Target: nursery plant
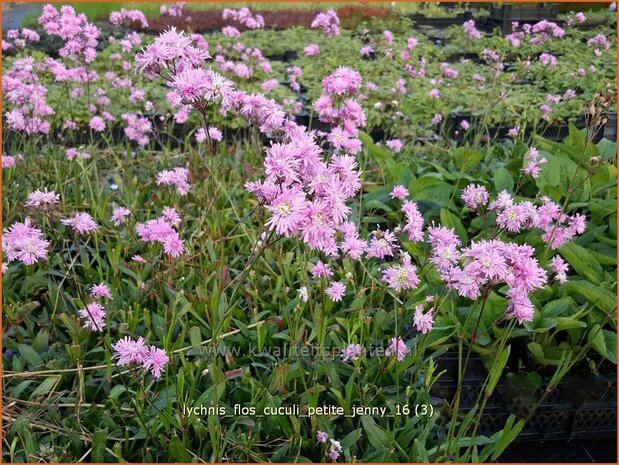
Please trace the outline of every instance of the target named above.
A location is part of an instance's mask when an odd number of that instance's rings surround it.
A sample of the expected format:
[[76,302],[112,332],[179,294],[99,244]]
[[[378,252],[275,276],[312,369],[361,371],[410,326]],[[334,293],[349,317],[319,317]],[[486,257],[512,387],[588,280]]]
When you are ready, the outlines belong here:
[[[129,3],[93,18],[67,5],[44,5],[36,27],[5,31],[3,36],[2,275],[4,461],[11,462],[51,461],[212,462],[497,462],[518,441],[532,435],[543,438],[616,433],[616,373],[616,143],[609,120],[616,117],[616,40],[607,21],[585,28],[588,12],[567,12],[564,20],[515,25],[511,35],[477,29],[485,13],[444,30],[440,45],[395,6],[382,16],[344,21],[333,8],[318,12],[308,28],[273,29],[256,10],[228,5],[217,12],[227,24],[219,33],[192,30],[191,9],[178,2],[147,13]],[[576,420],[539,427],[545,414],[567,404]],[[591,409],[603,417],[592,430],[579,415]],[[176,24],[157,34],[147,33],[154,18]],[[433,5],[419,5],[419,14],[456,16]],[[574,401],[573,386],[594,386],[587,391]]]

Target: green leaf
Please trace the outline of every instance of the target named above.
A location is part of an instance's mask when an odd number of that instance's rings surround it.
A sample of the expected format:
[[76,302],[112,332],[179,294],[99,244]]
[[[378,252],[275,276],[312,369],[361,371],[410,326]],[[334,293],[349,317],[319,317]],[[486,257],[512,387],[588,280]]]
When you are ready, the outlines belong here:
[[588,337],[588,342],[590,346],[598,352],[602,356],[606,357],[607,351],[606,345],[603,333],[599,324],[593,326],[589,332]]
[[170,440],[169,449],[170,457],[176,461],[180,463],[186,463],[190,461],[190,457],[189,457],[185,447],[179,437],[175,436]]
[[197,348],[198,346],[199,348],[202,341],[202,336],[201,338],[200,330],[197,326],[193,326],[190,330],[190,340],[192,347]]
[[607,351],[606,358],[614,364],[617,365],[617,336],[616,332],[604,329],[603,333],[605,344]]
[[597,306],[606,313],[616,312],[616,295],[600,286],[587,281],[569,281],[562,286],[562,291],[568,295],[572,295],[576,294],[586,299],[590,303]]
[[545,355],[542,346],[538,343],[534,342],[530,342],[527,346],[529,350],[536,360],[540,362],[544,363],[545,359]]
[[376,449],[381,450],[387,447],[389,443],[387,435],[382,429],[377,426],[373,418],[369,416],[365,415],[361,416],[361,420],[363,427],[366,432],[369,441]]
[[92,442],[91,463],[102,463],[106,462],[105,455],[106,442],[108,434],[108,428],[96,430],[93,436]]
[[506,346],[495,360],[490,371],[489,378],[486,388],[485,393],[486,398],[489,398],[496,386],[502,374],[509,356],[511,348],[511,346]]
[[556,317],[557,327],[556,325],[557,330],[561,330],[576,329],[588,327],[587,326],[586,322],[575,319],[571,317]]
[[440,212],[440,218],[442,226],[446,227],[453,230],[458,235],[462,242],[466,244],[468,242],[468,238],[466,230],[463,226],[458,216],[453,213],[449,210],[443,208]]
[[603,271],[602,267],[594,256],[585,248],[573,242],[569,242],[561,247],[559,250],[560,255],[570,264],[573,269],[588,280],[595,283],[601,281],[603,278]]
[[417,201],[427,201],[436,204],[440,207],[447,207],[449,203],[450,197],[454,187],[432,176],[424,176],[416,180],[413,180],[409,186],[412,200]]
[[55,375],[57,376],[52,376],[45,378],[37,388],[33,392],[30,397],[34,398],[38,396],[46,394],[54,388],[61,379],[60,375]]
[[479,163],[483,158],[483,154],[481,151],[468,148],[464,147],[457,147],[453,152],[453,157],[454,163],[459,170],[465,171],[469,168]]
[[21,344],[19,347],[19,351],[21,355],[24,359],[30,369],[34,369],[43,365],[45,363],[41,357],[34,349],[27,345]]
[[507,169],[501,167],[496,170],[494,174],[494,182],[495,188],[497,193],[504,190],[508,192],[512,192],[514,187],[514,182],[512,176]]
[[541,315],[546,318],[555,317],[560,315],[568,311],[573,304],[573,300],[569,297],[565,297],[560,299],[551,301],[544,306],[541,312]]
[[359,428],[349,433],[340,441],[341,447],[345,450],[349,449],[357,443],[362,436],[362,432],[361,428]]

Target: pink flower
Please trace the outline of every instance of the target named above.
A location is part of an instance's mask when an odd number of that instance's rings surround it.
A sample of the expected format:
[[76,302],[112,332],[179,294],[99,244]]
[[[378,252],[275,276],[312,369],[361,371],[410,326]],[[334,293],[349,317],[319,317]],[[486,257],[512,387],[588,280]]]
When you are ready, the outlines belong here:
[[99,116],[96,116],[92,117],[89,123],[89,127],[93,130],[97,132],[101,132],[105,130],[105,124],[104,120],[100,117]]
[[542,53],[539,57],[539,61],[544,65],[551,68],[555,68],[557,65],[557,59],[554,55],[547,53]]
[[157,185],[171,186],[175,186],[178,194],[184,197],[188,193],[191,187],[188,181],[189,173],[189,169],[177,167],[172,170],[164,170],[158,173],[156,181]]
[[406,345],[402,339],[395,337],[390,339],[390,344],[386,350],[385,353],[386,356],[395,356],[398,361],[403,361],[408,353],[408,349]]
[[144,357],[143,364],[143,369],[149,369],[154,378],[159,379],[165,366],[169,361],[169,359],[165,351],[154,346],[150,346],[147,351]]
[[329,438],[328,434],[325,432],[321,431],[317,431],[316,438],[317,442],[322,443],[326,443]]
[[84,327],[96,332],[101,332],[105,328],[106,324],[105,318],[106,314],[105,309],[100,303],[94,302],[87,305],[86,308],[80,310],[79,313],[81,318],[85,320],[84,323]]
[[57,204],[59,201],[60,196],[53,191],[47,191],[47,187],[44,191],[36,190],[28,195],[28,201],[24,204],[26,207],[47,208]]
[[104,298],[110,300],[114,300],[109,287],[104,283],[100,283],[92,286],[91,290],[91,294],[93,298],[98,299]]
[[395,235],[391,231],[388,230],[384,231],[375,231],[367,249],[367,257],[374,257],[380,259],[382,259],[387,256],[393,256],[396,239]]
[[466,131],[469,127],[470,125],[468,121],[466,120],[464,120],[460,122],[460,126],[462,129]]
[[344,362],[359,360],[358,359],[362,351],[362,347],[358,344],[349,344],[343,351],[341,357]]
[[40,230],[33,226],[30,219],[27,217],[23,223],[14,223],[9,229],[4,231],[2,239],[2,248],[7,257],[7,262],[20,261],[25,265],[32,265],[47,258],[49,246],[49,242],[45,240],[43,234]]
[[323,32],[326,37],[330,37],[341,34],[339,28],[340,22],[339,18],[334,10],[330,9],[329,11],[318,13],[314,19],[311,24],[311,29],[320,28]]
[[374,53],[374,49],[370,46],[363,46],[359,51],[359,53],[363,56],[370,56],[370,54]]
[[124,114],[120,116],[127,124],[127,128],[124,128],[124,132],[127,138],[136,142],[141,147],[148,145],[149,139],[148,135],[151,131],[152,126],[150,121],[146,117],[141,117],[135,114]]
[[420,280],[416,272],[416,267],[411,262],[411,256],[404,252],[402,255],[403,260],[402,264],[395,265],[388,268],[383,272],[383,279],[391,289],[393,289],[398,292],[403,290],[416,288],[419,284]]
[[392,198],[396,198],[402,200],[406,198],[409,194],[409,192],[404,186],[400,185],[395,185],[392,190],[390,194],[391,199]]
[[131,215],[131,211],[128,209],[124,207],[118,207],[114,209],[112,213],[111,220],[114,224],[114,225],[118,226],[125,223],[127,218]]
[[331,444],[327,452],[327,457],[333,461],[335,461],[340,457],[342,450],[342,448],[339,441],[335,441],[334,439],[330,439],[331,443]]
[[472,210],[475,210],[483,206],[487,205],[489,197],[488,193],[485,187],[480,185],[472,184],[462,190],[462,198],[464,202],[466,207]]
[[531,147],[531,148],[525,157],[524,161],[526,164],[522,171],[527,175],[528,175],[536,179],[539,175],[541,165],[545,164],[547,160],[544,158],[539,158],[539,152],[535,147]]
[[175,258],[181,255],[184,251],[184,245],[176,230],[174,230],[173,225],[170,221],[170,212],[168,211],[168,217],[164,216],[157,219],[147,221],[146,223],[140,223],[136,225],[136,231],[142,240],[146,242],[157,242],[163,245],[164,253]]
[[510,289],[507,294],[510,299],[507,309],[507,314],[508,318],[516,318],[521,325],[525,321],[533,321],[534,309],[533,305],[527,296],[526,293],[518,289]]
[[124,366],[132,363],[136,363],[140,364],[144,363],[148,355],[148,349],[145,345],[144,338],[140,337],[135,341],[128,336],[125,336],[125,338],[121,339],[111,346],[113,347],[114,353],[112,358],[117,360],[118,366]]
[[433,99],[440,99],[440,93],[438,89],[434,88],[428,92],[428,96]]
[[272,215],[267,222],[267,226],[273,227],[277,233],[288,237],[297,232],[304,223],[309,206],[305,193],[299,189],[287,189],[274,199],[272,203],[265,208],[270,211]]
[[389,140],[385,143],[387,147],[396,153],[399,153],[402,149],[403,145],[401,141],[398,139],[392,139],[394,140]]
[[481,33],[476,29],[474,20],[468,20],[463,23],[463,28],[468,37],[469,40],[477,40],[481,38]]
[[325,291],[332,301],[337,302],[341,301],[346,291],[346,288],[344,284],[338,281],[334,281]]
[[320,49],[318,45],[314,44],[310,44],[304,48],[304,54],[309,57],[313,57],[318,55],[320,53]]
[[72,228],[76,232],[81,235],[95,231],[99,228],[96,223],[90,214],[86,213],[77,213],[74,217],[62,220],[62,223]]
[[403,204],[401,211],[405,213],[406,222],[401,230],[408,235],[408,240],[412,242],[418,242],[422,240],[424,236],[423,230],[424,220],[418,208],[416,203],[406,200]]
[[551,265],[551,269],[554,274],[555,272],[555,281],[561,284],[567,282],[567,277],[566,275],[569,269],[569,265],[558,255],[555,255],[550,261]]
[[2,155],[2,168],[4,169],[9,168],[13,168],[15,165],[16,161],[16,157],[8,155]]
[[434,321],[432,311],[434,309],[430,309],[427,313],[423,313],[423,305],[417,305],[415,309],[415,315],[414,313],[413,323],[416,329],[423,334],[427,333],[432,329],[434,325]]

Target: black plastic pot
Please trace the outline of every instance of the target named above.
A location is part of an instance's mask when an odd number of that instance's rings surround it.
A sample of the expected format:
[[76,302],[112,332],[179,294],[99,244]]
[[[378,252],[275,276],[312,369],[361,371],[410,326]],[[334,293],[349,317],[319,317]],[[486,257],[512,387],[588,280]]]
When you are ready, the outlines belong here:
[[462,23],[473,18],[473,12],[467,11],[457,15],[454,17],[444,17],[440,18],[428,17],[422,14],[412,14],[408,16],[417,26],[428,26],[437,29],[445,29],[453,25],[462,25]]
[[301,125],[307,127],[309,126],[310,119],[310,115],[308,111],[303,111],[294,115],[294,120],[296,124]]
[[266,55],[266,58],[270,61],[277,61],[284,62],[285,60],[285,56],[282,52],[282,54],[274,54]]
[[459,63],[464,60],[471,61],[469,62],[481,64],[485,62],[481,59],[480,59],[477,53],[458,53],[450,55],[447,59],[447,63]]
[[[539,131],[540,135],[547,139],[555,141],[561,141],[569,135],[569,125],[565,122],[560,124],[556,124],[550,125]],[[603,137],[607,126],[597,131],[593,136],[591,140],[594,144],[599,142]],[[584,115],[578,118],[575,122],[575,126],[579,129],[585,129],[585,118]],[[615,132],[616,130],[616,124],[615,126]],[[586,132],[589,132],[588,128]]]
[[603,134],[603,138],[613,141],[617,142],[617,114],[618,113],[614,112],[607,113],[608,120],[604,127]]
[[290,62],[294,60],[298,59],[298,52],[294,50],[286,50],[283,55],[285,63],[286,62]]
[[370,130],[369,134],[372,138],[374,142],[378,142],[386,140],[385,139],[386,134],[384,129],[380,128],[374,128]]
[[[491,435],[503,428],[508,417],[512,414],[519,419],[529,419],[516,441],[535,441],[552,439],[600,438],[616,436],[617,408],[617,377],[615,372],[597,376],[588,373],[581,375],[567,375],[550,393],[540,405],[535,408],[550,379],[545,377],[538,389],[523,389],[507,378],[502,378],[487,403],[477,433],[485,435]],[[431,388],[431,396],[436,400],[441,400],[448,404],[453,403],[458,385],[458,358],[452,354],[447,354],[437,359],[437,372],[445,372]],[[480,359],[472,357],[463,378],[461,393],[460,407],[466,412],[476,405],[484,387],[487,372]]]
[[488,25],[494,28],[499,27],[504,35],[512,33],[512,22],[518,22],[519,24],[530,23],[535,23],[544,20],[552,21],[556,20],[557,14],[557,8],[556,4],[550,4],[538,3],[536,4],[527,4],[527,7],[516,6],[509,4],[502,4],[499,6],[492,6],[490,9],[490,14],[488,18]]

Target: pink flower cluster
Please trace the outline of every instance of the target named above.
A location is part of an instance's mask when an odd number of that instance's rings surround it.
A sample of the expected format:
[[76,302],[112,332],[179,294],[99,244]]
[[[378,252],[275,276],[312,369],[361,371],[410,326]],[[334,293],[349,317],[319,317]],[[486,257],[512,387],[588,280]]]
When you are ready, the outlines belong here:
[[527,153],[524,160],[526,164],[522,171],[527,175],[537,179],[542,165],[548,161],[544,158],[539,158],[539,152],[535,147],[531,147]]
[[128,10],[122,7],[121,10],[111,12],[109,16],[109,22],[113,25],[117,27],[121,27],[125,24],[139,24],[143,28],[148,28],[148,22],[143,12],[139,10]]
[[169,212],[167,210],[168,214],[163,213],[161,217],[157,219],[147,221],[146,223],[140,223],[136,225],[136,231],[141,240],[145,242],[157,242],[162,244],[165,254],[175,258],[179,257],[184,251],[184,244],[178,233],[174,228],[178,223],[178,219],[174,217],[171,220]]
[[23,49],[30,43],[40,42],[40,36],[35,30],[24,28],[20,30],[14,29],[7,31],[7,39],[2,41],[2,50],[6,51],[14,49]]
[[339,67],[336,71],[324,78],[322,82],[323,89],[325,93],[316,100],[314,107],[318,114],[320,121],[334,125],[328,137],[329,142],[337,150],[343,150],[354,155],[361,150],[361,143],[358,137],[358,128],[365,126],[366,120],[365,114],[361,106],[355,97],[361,86],[361,77],[358,72],[346,67]]
[[152,126],[150,121],[146,118],[135,114],[124,114],[120,116],[127,124],[127,128],[124,128],[124,132],[128,139],[136,142],[141,148],[147,145],[149,141],[148,135],[151,131]]
[[398,361],[400,362],[404,361],[405,357],[409,354],[410,350],[405,343],[401,338],[393,337],[390,341],[389,345],[385,351],[385,356],[395,356]]
[[318,45],[314,44],[310,44],[304,48],[304,54],[309,57],[313,57],[319,55],[320,51],[320,49]]
[[44,191],[38,190],[33,192],[28,195],[28,201],[24,204],[26,207],[30,207],[44,209],[48,209],[59,203],[60,195],[52,191],[48,191],[46,187]]
[[62,6],[59,13],[52,4],[48,4],[43,7],[43,12],[38,21],[43,27],[47,34],[60,37],[64,41],[64,45],[59,52],[60,56],[68,58],[73,61],[78,61],[83,59],[86,63],[91,63],[94,59],[96,55],[96,49],[100,33],[99,29],[91,23],[89,23],[85,14],[77,14],[72,6]]
[[[168,81],[172,76],[181,74],[185,70],[189,70],[180,83],[202,87],[199,81],[205,77],[203,74],[191,72],[203,65],[206,59],[210,56],[207,50],[192,45],[191,39],[182,32],[177,32],[176,28],[172,27],[156,38],[154,42],[142,49],[141,53],[137,54],[135,59],[137,68],[151,80],[162,74]],[[205,86],[207,90],[210,86]]]
[[189,169],[178,167],[171,170],[164,170],[158,173],[156,181],[157,185],[171,186],[175,186],[178,194],[184,197],[188,193],[191,187],[188,180],[189,176]]
[[516,233],[524,229],[539,228],[544,231],[542,239],[548,243],[552,249],[557,249],[569,241],[575,236],[583,233],[586,229],[586,218],[579,214],[571,216],[562,212],[560,206],[546,197],[541,197],[542,205],[537,207],[530,201],[515,202],[511,195],[504,190],[498,195],[496,200],[490,203],[489,209],[497,213],[496,221],[500,228],[509,232]]
[[466,207],[472,210],[476,210],[488,204],[489,195],[485,187],[475,184],[471,184],[462,190],[462,198],[464,202]]
[[119,340],[111,346],[114,350],[113,358],[116,359],[119,366],[124,366],[132,364],[137,364],[141,365],[143,369],[150,371],[154,378],[159,379],[165,367],[168,363],[169,359],[165,351],[154,346],[146,346],[144,339],[140,336],[136,341],[128,336]]
[[333,439],[329,437],[328,433],[321,431],[317,431],[316,438],[317,442],[324,444],[326,444],[329,440],[331,445],[327,448],[326,453],[327,456],[330,460],[335,461],[341,456],[342,448],[340,442]]
[[546,274],[534,257],[535,250],[530,246],[504,242],[497,240],[485,240],[474,242],[467,248],[460,249],[460,240],[452,231],[442,227],[429,227],[429,241],[432,247],[430,262],[435,265],[447,287],[454,290],[461,296],[476,300],[480,297],[484,288],[504,284],[508,286],[507,296],[511,299],[508,308],[508,317],[517,319],[520,323],[533,320],[534,308],[528,297],[529,293],[544,286],[547,280]]
[[420,282],[417,272],[416,266],[412,264],[412,259],[408,253],[402,253],[401,259],[402,263],[387,268],[383,273],[383,279],[390,288],[398,292],[404,290],[416,288]]
[[68,226],[72,229],[79,235],[83,235],[97,230],[98,226],[92,217],[89,213],[81,212],[68,219],[64,219],[60,222]]
[[318,28],[322,29],[323,32],[326,37],[330,37],[335,36],[340,34],[340,27],[339,29],[340,22],[339,18],[334,10],[330,9],[328,11],[319,13],[317,15],[314,19],[311,24],[311,28],[315,29]]
[[539,62],[546,66],[551,68],[555,68],[557,65],[557,59],[554,55],[545,52],[545,53],[540,54],[539,58]]
[[14,223],[8,230],[4,230],[2,237],[2,250],[6,254],[8,262],[19,261],[26,265],[31,265],[46,259],[50,243],[45,239],[41,230],[35,227],[32,221],[27,217],[23,223]]
[[595,36],[587,41],[587,45],[590,47],[593,46],[600,47],[605,49],[609,49],[611,45],[610,41],[604,34],[600,33]]
[[464,22],[463,25],[464,32],[466,33],[469,40],[477,40],[481,38],[481,32],[476,29],[475,25],[475,21],[471,19]]
[[185,2],[176,2],[175,4],[169,5],[164,4],[160,8],[160,14],[163,16],[177,17],[179,18],[183,16]]
[[47,134],[50,128],[50,123],[45,119],[49,116],[54,114],[54,110],[47,104],[47,89],[38,83],[38,77],[34,71],[34,61],[32,57],[16,59],[13,63],[11,69],[3,75],[2,81],[3,93],[5,99],[13,108],[5,113],[6,121],[9,128],[29,135],[38,133]]
[[87,304],[85,308],[79,310],[79,315],[84,321],[83,326],[91,331],[98,332],[102,332],[106,325],[106,312],[104,307],[101,303],[97,302],[93,302],[88,304]]
[[359,175],[355,158],[345,155],[335,155],[327,162],[322,159],[322,150],[316,143],[313,136],[300,127],[291,126],[286,134],[287,140],[282,143],[276,143],[268,148],[264,164],[266,179],[260,182],[247,183],[246,188],[261,199],[271,215],[266,224],[278,234],[288,237],[298,237],[312,248],[334,256],[337,252],[337,237],[350,213],[346,201],[356,195],[360,187]]
[[223,19],[226,20],[231,19],[238,22],[244,26],[250,29],[255,29],[264,28],[265,24],[264,19],[262,15],[254,15],[249,8],[245,7],[237,10],[225,8],[222,15]]

